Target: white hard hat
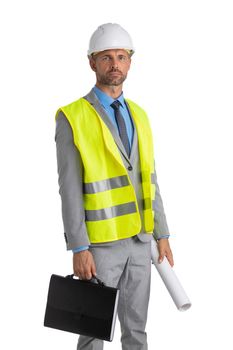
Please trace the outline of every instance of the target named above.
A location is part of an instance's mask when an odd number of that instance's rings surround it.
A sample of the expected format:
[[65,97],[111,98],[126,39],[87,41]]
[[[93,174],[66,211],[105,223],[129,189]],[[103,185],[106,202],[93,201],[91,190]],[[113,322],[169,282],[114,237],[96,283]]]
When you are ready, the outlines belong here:
[[90,39],[89,45],[88,56],[92,55],[94,53],[110,49],[124,49],[130,51],[131,55],[135,52],[131,38],[127,31],[118,24],[114,23],[105,23],[107,24],[100,25],[92,35]]

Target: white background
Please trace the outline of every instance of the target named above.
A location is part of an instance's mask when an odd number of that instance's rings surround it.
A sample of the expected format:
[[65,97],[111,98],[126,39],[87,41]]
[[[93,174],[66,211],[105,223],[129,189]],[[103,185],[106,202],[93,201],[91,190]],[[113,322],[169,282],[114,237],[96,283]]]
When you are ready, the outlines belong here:
[[[232,44],[233,22],[232,1],[199,0],[123,1],[112,2],[107,0],[89,1],[68,0],[12,1],[1,1],[0,10],[1,54],[0,76],[1,92],[1,195],[1,252],[0,256],[1,278],[0,300],[2,349],[62,349],[75,349],[78,336],[42,327],[50,273],[65,275],[72,272],[72,254],[65,249],[60,200],[58,190],[54,133],[55,128],[54,117],[57,108],[85,95],[94,86],[95,78],[89,67],[86,55],[89,37],[99,24],[110,22],[118,22],[129,31],[134,40],[136,50],[129,75],[124,87],[124,94],[144,107],[148,113],[153,130],[158,178],[171,234],[170,242],[175,258],[175,269],[193,304],[192,308],[183,314],[177,311],[160,278],[153,267],[150,307],[147,326],[149,349],[201,350],[206,349],[232,349],[232,276],[232,202],[233,192],[232,139],[233,53]],[[113,343],[106,343],[105,349],[120,349],[120,336],[118,323]]]

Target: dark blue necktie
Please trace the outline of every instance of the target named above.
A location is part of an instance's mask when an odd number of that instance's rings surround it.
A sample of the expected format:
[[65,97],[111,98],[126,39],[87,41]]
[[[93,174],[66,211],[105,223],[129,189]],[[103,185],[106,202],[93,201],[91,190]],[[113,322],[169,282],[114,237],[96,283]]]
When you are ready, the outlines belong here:
[[114,110],[115,117],[118,127],[120,137],[127,153],[127,154],[129,158],[130,152],[130,148],[129,141],[126,128],[125,122],[123,117],[120,111],[121,102],[118,99],[111,104],[111,106]]

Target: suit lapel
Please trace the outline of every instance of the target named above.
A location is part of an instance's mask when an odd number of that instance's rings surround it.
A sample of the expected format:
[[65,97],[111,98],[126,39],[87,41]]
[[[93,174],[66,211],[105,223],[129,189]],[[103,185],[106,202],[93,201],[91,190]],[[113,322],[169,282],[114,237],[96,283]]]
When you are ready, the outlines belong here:
[[[120,137],[116,129],[115,125],[113,125],[105,110],[100,103],[93,90],[93,89],[83,98],[85,99],[90,103],[104,122],[109,129],[117,145],[121,152],[127,160],[131,161],[131,160],[135,153],[136,141],[137,136],[136,135],[136,128],[134,125],[134,135],[133,140],[130,157],[128,157],[128,156],[125,149]],[[127,105],[127,106],[129,110],[128,103]]]

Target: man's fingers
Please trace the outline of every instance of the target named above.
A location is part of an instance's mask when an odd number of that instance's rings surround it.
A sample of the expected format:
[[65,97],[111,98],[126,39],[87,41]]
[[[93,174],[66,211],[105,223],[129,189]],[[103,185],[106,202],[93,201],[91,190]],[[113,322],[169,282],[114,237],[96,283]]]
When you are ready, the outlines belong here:
[[92,278],[92,274],[90,270],[75,270],[74,273],[76,276],[83,280],[88,280]]
[[164,261],[164,257],[165,255],[169,263],[172,267],[174,266],[174,262],[172,252],[170,251],[166,252],[160,252],[158,260],[159,265],[161,262],[162,264],[163,259]]
[[158,260],[159,265],[161,262],[162,264],[162,262],[164,258],[165,253],[164,255],[164,253],[160,253]]
[[96,276],[96,269],[95,264],[93,259],[91,260],[93,260],[90,264],[87,270],[86,271],[85,275],[85,279],[90,279],[94,276]]
[[84,280],[85,279],[89,280],[93,277],[92,276],[91,272],[86,272]]
[[91,269],[91,272],[93,276],[96,276],[96,269],[94,261]]
[[167,258],[169,262],[169,263],[171,266],[172,268],[174,266],[174,262],[172,253],[170,250],[168,254],[167,253]]
[[164,257],[165,255],[168,261],[172,268],[174,264],[172,252],[169,244],[168,239],[160,239],[158,242],[158,246],[159,254],[158,263],[161,263],[164,259]]

